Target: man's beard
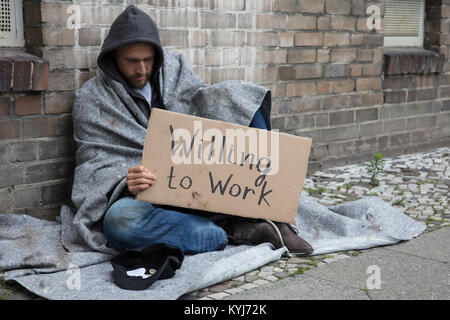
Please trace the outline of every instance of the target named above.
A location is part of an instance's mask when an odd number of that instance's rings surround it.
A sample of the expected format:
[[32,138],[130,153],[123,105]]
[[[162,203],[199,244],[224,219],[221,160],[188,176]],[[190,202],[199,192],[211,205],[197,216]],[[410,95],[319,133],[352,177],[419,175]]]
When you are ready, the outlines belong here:
[[[138,89],[143,88],[149,80],[150,76],[150,74],[140,75],[141,74],[137,74],[132,76],[127,80],[127,81],[130,86]],[[141,77],[143,77],[142,81],[138,79]]]

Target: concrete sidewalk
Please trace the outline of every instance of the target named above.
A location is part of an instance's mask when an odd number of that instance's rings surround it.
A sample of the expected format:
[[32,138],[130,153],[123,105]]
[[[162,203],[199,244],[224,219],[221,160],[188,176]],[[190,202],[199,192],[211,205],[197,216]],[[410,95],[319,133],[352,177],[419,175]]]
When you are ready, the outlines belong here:
[[443,228],[420,236],[407,242],[367,250],[358,256],[338,261],[305,271],[304,274],[299,274],[262,286],[223,298],[229,300],[260,300],[271,299],[275,300],[338,299],[371,299],[375,300],[410,299],[428,300],[435,299],[450,300],[450,269],[449,265],[450,255],[450,228]]

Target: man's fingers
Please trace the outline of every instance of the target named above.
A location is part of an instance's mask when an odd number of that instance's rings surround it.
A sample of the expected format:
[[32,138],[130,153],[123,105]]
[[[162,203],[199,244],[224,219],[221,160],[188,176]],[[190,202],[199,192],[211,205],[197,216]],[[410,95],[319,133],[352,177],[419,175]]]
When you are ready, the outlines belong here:
[[142,184],[134,186],[129,186],[128,188],[130,192],[134,195],[135,195],[141,191],[146,189],[150,187],[150,185],[148,184]]
[[130,167],[128,172],[130,173],[147,172],[152,173],[148,169],[141,165],[137,166]]
[[129,186],[145,185],[152,185],[156,182],[153,180],[152,180],[144,178],[140,178],[136,179],[133,179],[127,180],[128,187]]
[[143,178],[151,180],[156,180],[156,176],[152,174],[149,172],[141,172],[137,173],[128,173],[126,176],[127,180],[132,180],[136,179]]

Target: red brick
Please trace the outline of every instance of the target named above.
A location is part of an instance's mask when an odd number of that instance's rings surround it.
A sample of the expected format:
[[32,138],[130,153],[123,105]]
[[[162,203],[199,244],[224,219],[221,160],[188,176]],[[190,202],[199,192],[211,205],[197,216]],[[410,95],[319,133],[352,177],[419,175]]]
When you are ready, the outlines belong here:
[[42,44],[45,45],[61,46],[64,45],[71,46],[75,45],[75,29],[64,28],[58,27],[42,27]]
[[8,120],[6,121],[0,121],[0,140],[3,139],[12,139],[19,138],[20,135],[19,122],[18,120]]
[[325,6],[326,12],[326,13],[331,14],[350,14],[352,5],[350,0],[326,0]]
[[320,64],[307,64],[303,65],[299,65],[295,66],[295,73],[296,79],[304,79],[321,78],[323,75],[322,65]]
[[317,62],[323,63],[325,62],[329,62],[330,60],[330,50],[328,49],[318,49],[317,54]]
[[201,11],[201,28],[218,28],[222,29],[227,28],[235,28],[237,24],[237,18],[236,14],[220,12],[216,11]]
[[68,113],[72,111],[73,99],[73,94],[71,93],[50,93],[52,94],[47,94],[45,97],[45,114],[62,113]]
[[287,51],[285,50],[271,50],[257,49],[256,52],[256,58],[255,62],[258,64],[285,64],[287,59]]
[[247,34],[247,45],[259,47],[260,46],[278,46],[279,40],[278,33],[274,32],[255,32],[249,31]]
[[357,52],[357,59],[358,61],[367,62],[372,62],[373,58],[373,49],[358,49]]
[[327,81],[319,81],[317,84],[317,94],[325,94],[329,93],[329,82]]
[[[209,45],[212,46],[216,46],[233,47],[240,46],[244,45],[245,41],[245,32],[241,31],[228,31],[218,30],[214,30],[211,32],[211,36],[209,40]],[[275,35],[277,35],[276,32]]]
[[280,80],[295,80],[295,68],[292,66],[281,66],[279,69],[279,76]]
[[[297,12],[297,5],[296,1],[276,0],[275,1],[273,5],[273,9],[272,10],[276,12]],[[233,2],[235,1],[231,1],[229,2]]]
[[37,25],[40,24],[41,20],[41,13],[40,2],[34,2],[24,1],[23,5],[24,25],[27,26]]
[[320,32],[302,32],[300,33],[296,33],[295,36],[295,45],[298,46],[322,46],[323,40],[323,34]]
[[160,10],[160,18],[159,22],[158,27],[162,28],[169,27],[176,27],[193,28],[198,27],[198,16],[197,11],[192,11],[173,9],[167,10]]
[[65,117],[49,118],[44,118],[24,119],[23,130],[23,134],[24,138],[50,137],[55,136],[67,136],[72,134],[72,121],[73,121],[71,116],[63,116]]
[[289,16],[288,19],[288,29],[305,30],[311,30],[316,29],[316,17],[312,16],[295,15],[293,16]]
[[219,69],[215,68],[211,68],[211,83],[217,83],[222,81],[231,80],[240,80],[244,79],[245,75],[245,69],[243,68],[225,68],[227,69],[221,68]]
[[215,9],[232,10],[244,10],[245,8],[245,0],[221,1],[223,0],[211,0],[211,9]]
[[348,33],[325,33],[324,36],[324,46],[349,46],[350,44],[350,34]]
[[268,29],[272,30],[277,29],[286,29],[287,21],[287,16],[283,14],[256,14],[256,28],[259,29]]
[[32,90],[35,91],[43,91],[48,89],[48,83],[49,63],[46,61],[33,61],[33,65],[32,86]]
[[336,15],[331,17],[331,25],[332,29],[341,31],[344,30],[351,31],[355,31],[355,29],[356,19],[353,17],[349,17],[340,15]]
[[359,91],[372,91],[381,90],[382,83],[381,79],[377,78],[358,78],[356,81],[356,90]]
[[16,98],[15,105],[15,112],[17,115],[21,115],[40,114],[41,112],[41,95],[29,95],[25,96],[21,96]]
[[360,64],[351,64],[350,67],[350,76],[354,77],[358,77],[362,75],[362,65]]
[[369,93],[361,94],[361,105],[363,106],[367,106],[378,105],[383,104],[383,98],[384,100],[383,93],[381,92],[379,93]]
[[406,91],[387,91],[389,92],[385,92],[385,103],[401,103],[406,101]]
[[53,25],[66,26],[67,22],[67,18],[71,15],[70,10],[68,14],[67,11],[73,4],[71,3],[64,4],[60,3],[49,3],[43,2],[41,5],[41,22],[47,22]]
[[356,60],[356,49],[350,48],[346,49],[333,49],[331,52],[331,62],[351,62]]
[[318,30],[327,30],[331,29],[331,17],[327,16],[319,16],[317,20],[317,26]]
[[334,93],[349,92],[353,91],[355,86],[354,81],[355,80],[333,80],[335,81],[330,81],[331,85],[331,92]]
[[11,85],[12,74],[13,64],[11,60],[7,59],[4,59],[0,60],[0,92],[6,92],[10,91]]
[[294,33],[292,32],[280,32],[280,47],[290,47],[294,46]]
[[286,87],[286,95],[290,97],[292,96],[296,96],[315,95],[316,93],[316,86],[315,82],[307,82],[304,81],[300,82],[288,83]]
[[255,66],[257,67],[252,67],[248,69],[247,70],[246,81],[255,82],[273,82],[277,80],[278,76],[278,66],[265,66],[261,67]]
[[31,89],[31,83],[32,61],[22,60],[14,60],[13,79],[13,91],[27,91]]
[[325,0],[298,0],[298,10],[303,13],[322,13],[324,12],[324,8]]
[[81,28],[79,31],[79,45],[82,46],[100,46],[101,44],[101,28],[90,27],[88,28]]
[[6,97],[2,97],[1,99],[0,97],[0,117],[9,116],[10,114],[10,99]]
[[189,30],[188,39],[189,43],[189,47],[206,47],[208,43],[208,31],[206,30]]
[[382,69],[383,65],[381,64],[365,64],[363,70],[363,75],[366,76],[380,76],[382,72]]
[[[75,88],[76,84],[75,77],[76,79],[76,73],[75,73],[71,70],[68,72],[59,72],[59,69],[58,71],[54,71],[49,73],[48,86],[48,90],[53,91],[57,91],[72,90]],[[81,72],[80,75],[81,77]]]
[[293,49],[288,51],[288,63],[311,63],[316,61],[316,49]]

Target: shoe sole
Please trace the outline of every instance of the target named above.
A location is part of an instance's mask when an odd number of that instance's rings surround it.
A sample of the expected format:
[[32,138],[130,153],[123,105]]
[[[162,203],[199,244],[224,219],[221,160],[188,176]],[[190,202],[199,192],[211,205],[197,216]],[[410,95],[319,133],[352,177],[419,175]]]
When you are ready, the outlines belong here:
[[290,255],[291,254],[302,256],[309,255],[315,251],[313,250],[309,250],[311,251],[303,251],[301,252],[289,251]]
[[[281,243],[281,247],[280,248],[284,247],[285,246],[282,238],[281,233],[278,228],[273,222],[269,220],[265,220],[274,230],[276,233]],[[275,249],[280,249],[278,248],[277,248]]]

